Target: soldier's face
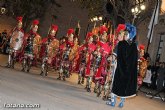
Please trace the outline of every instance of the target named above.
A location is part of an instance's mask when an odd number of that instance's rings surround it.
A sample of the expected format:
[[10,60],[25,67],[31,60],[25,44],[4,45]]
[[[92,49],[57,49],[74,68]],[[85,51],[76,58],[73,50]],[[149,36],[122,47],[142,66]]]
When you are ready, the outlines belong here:
[[107,40],[107,33],[105,31],[102,36],[102,40],[105,41]]
[[126,40],[126,42],[129,38],[129,33],[125,33],[124,36],[124,40]]
[[78,39],[76,37],[74,40],[74,44],[77,44],[78,43]]
[[89,41],[88,42],[88,43],[92,43],[93,41],[93,37],[90,37]]
[[120,34],[118,36],[118,41],[122,41],[124,36],[124,32],[120,32]]
[[143,57],[144,55],[144,50],[142,48],[140,51],[140,57]]
[[38,26],[37,25],[33,27],[32,30],[35,34],[38,30]]
[[73,42],[73,36],[75,35],[71,34],[70,35],[68,39],[69,41]]
[[17,24],[17,28],[20,29],[22,28],[22,23],[20,22]]
[[55,36],[56,35],[56,31],[52,30],[51,29],[50,34],[51,36]]

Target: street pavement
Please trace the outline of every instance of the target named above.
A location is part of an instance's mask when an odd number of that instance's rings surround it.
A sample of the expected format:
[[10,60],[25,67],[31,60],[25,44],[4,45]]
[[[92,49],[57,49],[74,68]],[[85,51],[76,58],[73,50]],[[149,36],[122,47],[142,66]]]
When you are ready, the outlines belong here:
[[[40,72],[39,68],[35,67],[32,68],[32,71],[29,73],[22,72],[20,64],[16,64],[16,68],[14,69],[9,69],[5,67],[7,60],[7,56],[5,55],[0,55],[0,110],[12,110],[12,108],[4,108],[5,103],[6,104],[40,104],[40,108],[13,108],[13,110],[119,110],[122,108],[108,106],[104,103],[107,103],[100,98],[102,97],[96,97],[96,94],[92,92],[91,93],[85,92],[87,91],[83,88],[86,86],[82,85],[77,85],[77,74],[73,74],[69,80],[68,78],[65,82],[56,79],[58,75],[56,71],[50,71],[47,77],[43,77],[39,75],[41,73]],[[165,104],[159,100],[157,99],[150,99],[146,97],[145,97],[143,93],[139,93],[137,97],[129,99],[126,100],[125,105],[122,109],[123,110],[164,110],[165,106]]]

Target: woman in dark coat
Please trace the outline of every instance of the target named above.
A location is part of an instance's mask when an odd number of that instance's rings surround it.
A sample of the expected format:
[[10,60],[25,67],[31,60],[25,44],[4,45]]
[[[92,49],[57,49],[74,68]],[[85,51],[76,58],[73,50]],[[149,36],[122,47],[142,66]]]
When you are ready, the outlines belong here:
[[[137,46],[134,40],[132,39],[135,37],[136,33],[136,29],[133,25],[127,24],[125,26],[125,30],[123,31],[122,29],[122,33],[124,33],[123,38],[123,40],[118,43],[117,52],[117,66],[113,80],[112,90],[111,97],[111,101],[106,103],[112,106],[115,106],[116,102],[116,97],[120,97],[121,98],[121,102],[119,103],[119,107],[123,107],[125,99],[126,98],[132,97],[136,95],[137,83],[137,69],[138,53]],[[119,31],[121,31],[120,29]]]

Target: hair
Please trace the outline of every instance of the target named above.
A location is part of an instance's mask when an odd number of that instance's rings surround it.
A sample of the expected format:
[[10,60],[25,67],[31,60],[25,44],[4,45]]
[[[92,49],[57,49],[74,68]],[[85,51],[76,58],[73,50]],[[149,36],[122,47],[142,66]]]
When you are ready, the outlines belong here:
[[132,40],[132,41],[136,41],[137,36],[135,36]]
[[150,65],[146,68],[149,70],[151,70],[151,65]]

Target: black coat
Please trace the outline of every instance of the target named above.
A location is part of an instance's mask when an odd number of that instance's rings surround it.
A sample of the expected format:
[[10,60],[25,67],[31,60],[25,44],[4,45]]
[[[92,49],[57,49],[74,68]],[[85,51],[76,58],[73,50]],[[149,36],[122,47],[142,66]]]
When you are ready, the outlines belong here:
[[137,48],[136,43],[129,43],[126,41],[121,41],[118,43],[117,52],[117,66],[114,77],[112,89],[112,93],[120,97],[127,97],[132,96],[136,94],[137,84],[137,66],[138,56],[138,52]]

